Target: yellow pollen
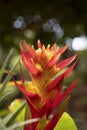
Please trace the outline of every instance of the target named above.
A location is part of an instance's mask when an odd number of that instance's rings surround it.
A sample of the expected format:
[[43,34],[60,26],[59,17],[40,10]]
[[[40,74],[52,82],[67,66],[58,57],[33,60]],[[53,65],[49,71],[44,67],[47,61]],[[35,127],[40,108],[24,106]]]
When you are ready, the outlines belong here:
[[45,50],[45,54],[46,54],[48,60],[50,60],[53,55],[53,52],[48,50]]
[[40,95],[40,91],[39,90],[37,86],[36,88],[35,84],[34,86],[32,82],[26,82],[25,84],[25,88],[28,92],[32,92],[31,93]]
[[48,50],[50,50],[50,44],[48,44],[47,49]]
[[39,55],[40,55],[42,50],[40,48],[36,50],[36,54]]
[[43,70],[40,64],[36,64],[36,68],[42,72]]
[[34,48],[34,46],[32,45],[33,50]]

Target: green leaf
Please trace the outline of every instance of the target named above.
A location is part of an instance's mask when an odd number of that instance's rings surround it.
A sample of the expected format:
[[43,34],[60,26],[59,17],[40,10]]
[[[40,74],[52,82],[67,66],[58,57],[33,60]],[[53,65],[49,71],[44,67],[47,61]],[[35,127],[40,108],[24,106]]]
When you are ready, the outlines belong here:
[[0,103],[2,103],[4,99],[8,97],[10,95],[14,93],[12,92],[8,92],[0,98]]
[[31,118],[31,114],[28,104],[26,104],[25,115],[25,120],[27,120]]
[[20,58],[19,56],[19,58],[15,64],[12,68],[10,72],[5,79],[3,83],[2,87],[0,87],[0,96],[2,96],[4,90],[5,90],[7,82],[10,80],[15,69],[19,62]]
[[14,50],[13,47],[7,56],[4,62],[1,67],[0,72],[0,83],[3,75],[3,73],[4,71],[7,66],[8,62],[10,58],[13,53]]
[[10,119],[12,115],[13,114],[9,113],[3,118],[3,122],[6,127],[7,122],[10,120]]
[[4,124],[2,119],[0,117],[0,130],[7,130],[5,125]]
[[40,120],[38,123],[37,128],[35,129],[44,130],[46,126],[46,115],[44,115]]
[[[13,113],[21,106],[24,101],[20,99],[15,99],[11,104],[9,107],[9,109],[11,112],[12,113]],[[16,118],[18,122],[20,122],[24,121],[25,115],[25,106],[20,113],[17,117],[18,118]]]
[[0,124],[0,130],[7,130],[5,126],[2,124]]
[[54,130],[78,130],[74,121],[72,118],[68,113],[64,112],[62,116],[58,122]]
[[[11,81],[7,83],[2,94],[1,96],[0,94],[0,108],[1,110],[7,108],[10,103],[17,97],[20,92],[15,86],[14,82],[12,81]],[[2,87],[1,85],[0,87]]]
[[1,110],[0,111],[0,117],[2,117],[6,116],[9,112],[7,109],[3,109]]
[[15,120],[20,113],[23,109],[25,106],[25,101],[12,115],[8,121],[7,120],[6,126],[8,126],[12,125]]
[[30,119],[19,123],[16,123],[9,127],[8,128],[7,130],[17,130],[17,128],[19,128],[25,125],[30,124],[36,122],[37,122],[41,119],[39,118],[32,118],[34,119]]

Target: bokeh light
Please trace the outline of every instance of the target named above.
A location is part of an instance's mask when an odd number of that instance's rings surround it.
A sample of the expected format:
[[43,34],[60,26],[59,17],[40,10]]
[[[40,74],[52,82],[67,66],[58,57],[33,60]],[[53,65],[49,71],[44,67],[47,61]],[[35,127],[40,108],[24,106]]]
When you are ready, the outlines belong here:
[[20,17],[17,17],[15,21],[13,23],[13,27],[17,29],[24,29],[26,26],[26,24],[23,16],[18,16]]
[[83,36],[79,37],[77,37],[73,39],[72,44],[72,48],[76,51],[81,51],[87,49],[87,37]]

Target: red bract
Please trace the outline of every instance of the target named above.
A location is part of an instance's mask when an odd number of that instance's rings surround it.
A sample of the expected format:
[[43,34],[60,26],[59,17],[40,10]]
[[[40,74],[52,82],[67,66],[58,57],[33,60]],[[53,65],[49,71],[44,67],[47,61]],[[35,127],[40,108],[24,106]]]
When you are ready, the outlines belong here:
[[[60,118],[69,101],[71,92],[76,85],[77,84],[77,80],[74,81],[64,92],[62,91],[64,78],[65,79],[68,76],[73,69],[76,63],[74,62],[76,57],[76,55],[73,56],[69,58],[59,61],[60,58],[67,48],[67,46],[62,47],[64,48],[59,49],[55,43],[50,49],[50,45],[46,46],[48,47],[46,49],[45,46],[41,44],[40,40],[38,40],[37,45],[38,43],[38,48],[36,51],[32,45],[32,47],[27,44],[26,41],[24,41],[25,49],[20,45],[22,60],[27,69],[28,73],[29,72],[31,79],[31,81],[27,82],[26,83],[23,74],[22,75],[22,85],[18,84],[15,80],[15,83],[18,88],[24,95],[26,99],[28,107],[26,111],[26,115],[28,114],[28,108],[30,111],[30,115],[28,116],[25,116],[25,120],[35,118],[39,118],[41,119],[37,122],[29,124],[24,126],[24,130],[53,130],[56,124]],[[63,69],[67,70],[61,74],[58,73]],[[67,66],[71,64],[73,62],[72,66],[71,66],[67,68]]]

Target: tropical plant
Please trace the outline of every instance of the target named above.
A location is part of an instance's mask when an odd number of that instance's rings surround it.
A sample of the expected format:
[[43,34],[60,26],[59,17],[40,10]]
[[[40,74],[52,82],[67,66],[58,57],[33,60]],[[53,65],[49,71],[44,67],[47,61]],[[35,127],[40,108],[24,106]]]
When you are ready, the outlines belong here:
[[[24,126],[24,130],[52,130],[55,128],[62,129],[58,127],[54,128],[61,117],[70,99],[70,94],[73,89],[76,85],[78,81],[79,80],[75,80],[64,92],[63,89],[63,83],[64,79],[68,76],[75,66],[76,62],[75,63],[76,56],[77,55],[75,55],[64,60],[60,61],[59,60],[61,56],[65,51],[67,48],[67,46],[65,46],[59,49],[55,43],[51,48],[49,44],[45,49],[45,46],[41,44],[40,40],[38,40],[37,45],[38,45],[38,49],[35,50],[33,46],[32,47],[28,45],[26,41],[24,41],[24,45],[26,49],[22,49],[24,48],[20,45],[22,60],[27,69],[27,72],[30,74],[31,80],[26,82],[21,67],[21,72],[22,76],[21,80],[21,84],[14,80],[15,84],[20,91],[24,94],[27,104],[26,110],[25,113],[25,120],[31,120],[36,119],[36,121],[32,123],[29,122],[28,124]],[[67,70],[62,73],[60,73],[60,72],[73,62],[74,60],[74,62]],[[75,129],[77,129],[76,126]]]

